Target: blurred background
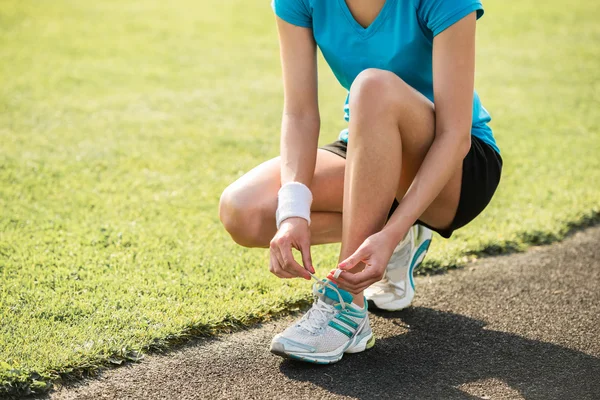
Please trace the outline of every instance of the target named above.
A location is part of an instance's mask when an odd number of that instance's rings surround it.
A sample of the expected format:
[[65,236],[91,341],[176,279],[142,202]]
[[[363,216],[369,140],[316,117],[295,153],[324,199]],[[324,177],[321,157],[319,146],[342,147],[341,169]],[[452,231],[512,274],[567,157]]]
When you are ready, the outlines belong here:
[[[236,329],[305,304],[311,294],[307,282],[282,282],[268,273],[266,251],[242,249],[231,241],[218,222],[217,207],[220,193],[228,184],[259,163],[278,154],[282,94],[277,37],[269,1],[107,0],[101,2],[2,0],[0,12],[0,392],[43,391],[62,374],[76,375],[108,362],[138,358],[142,352],[194,335]],[[493,119],[492,126],[504,159],[504,175],[497,195],[482,216],[447,242],[437,237],[422,272],[439,272],[480,256],[515,251],[561,239],[570,229],[598,221],[600,214],[600,73],[600,2],[518,1],[485,0],[485,15],[478,23],[476,88]],[[319,89],[322,122],[321,145],[333,141],[344,126],[343,113],[344,91],[320,58]],[[314,249],[319,274],[329,270],[337,259],[337,244]]]

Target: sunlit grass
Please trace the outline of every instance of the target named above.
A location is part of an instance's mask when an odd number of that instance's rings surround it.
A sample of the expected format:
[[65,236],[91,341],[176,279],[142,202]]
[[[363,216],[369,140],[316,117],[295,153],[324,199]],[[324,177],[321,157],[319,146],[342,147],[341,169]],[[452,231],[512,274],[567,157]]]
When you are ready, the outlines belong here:
[[[0,393],[29,387],[42,391],[46,379],[77,370],[94,368],[109,359],[136,358],[136,351],[180,337],[248,324],[305,301],[309,293],[306,281],[282,282],[268,273],[266,251],[238,248],[221,228],[216,211],[220,193],[227,184],[263,160],[278,154],[281,89],[277,41],[269,2],[230,0],[216,2],[139,0],[102,2],[7,0],[0,5],[0,353]],[[505,166],[501,187],[486,213],[448,241],[436,238],[426,266],[430,270],[459,265],[475,254],[503,252],[562,238],[570,226],[597,218],[600,211],[600,25],[596,22],[600,6],[593,2],[570,4],[568,14],[559,1],[509,3],[489,0],[479,25],[477,88],[491,116]],[[322,119],[321,144],[334,140],[343,126],[342,109],[344,93],[321,61],[320,96]],[[314,258],[320,272],[328,272],[336,258],[337,245],[315,248]]]

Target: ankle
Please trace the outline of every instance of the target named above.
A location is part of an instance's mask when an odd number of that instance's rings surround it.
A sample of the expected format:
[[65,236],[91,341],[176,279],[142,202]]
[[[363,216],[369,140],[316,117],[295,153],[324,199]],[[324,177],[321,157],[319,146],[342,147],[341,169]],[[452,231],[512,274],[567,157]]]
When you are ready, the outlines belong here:
[[359,292],[361,293],[352,293],[353,299],[353,304],[362,308],[364,308],[365,299],[364,296],[363,292]]

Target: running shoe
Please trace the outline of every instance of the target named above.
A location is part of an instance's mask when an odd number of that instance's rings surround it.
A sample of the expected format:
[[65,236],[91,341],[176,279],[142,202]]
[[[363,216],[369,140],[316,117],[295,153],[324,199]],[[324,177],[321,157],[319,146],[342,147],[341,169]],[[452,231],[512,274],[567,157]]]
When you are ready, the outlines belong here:
[[269,350],[274,354],[284,357],[312,363],[325,364],[335,363],[341,359],[344,353],[357,353],[373,347],[375,340],[370,325],[367,309],[367,304],[361,308],[352,303],[353,298],[350,293],[341,289],[334,283],[328,280],[320,280],[313,275],[317,281],[313,286],[314,301],[313,305],[304,316],[283,332],[274,337]]
[[366,289],[364,293],[367,300],[371,302],[374,306],[380,309],[392,311],[400,310],[409,307],[415,295],[415,286],[413,276],[414,271],[422,262],[426,254],[432,239],[432,231],[424,226],[418,225],[414,225],[409,231],[404,239],[398,244],[393,253],[388,264],[383,278]]

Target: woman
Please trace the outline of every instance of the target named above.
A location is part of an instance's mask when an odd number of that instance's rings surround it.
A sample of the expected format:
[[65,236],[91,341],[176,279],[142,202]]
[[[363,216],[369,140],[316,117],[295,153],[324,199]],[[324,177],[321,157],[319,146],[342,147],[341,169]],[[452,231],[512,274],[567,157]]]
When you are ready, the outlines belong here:
[[[488,204],[500,180],[502,161],[488,122],[490,118],[474,91],[475,25],[483,10],[480,0],[273,0],[280,42],[284,89],[284,108],[281,135],[281,156],[255,168],[226,189],[221,197],[220,218],[237,243],[251,247],[270,247],[270,269],[278,278],[310,278],[314,273],[310,253],[310,245],[342,241],[339,264],[326,279],[315,284],[315,304],[299,321],[274,338],[270,350],[278,355],[316,363],[336,363],[346,353],[363,351],[374,344],[363,292],[382,309],[406,308],[412,299],[412,270],[424,255],[430,236],[429,228],[446,237],[475,218]],[[349,124],[337,142],[317,150],[320,122],[317,95],[317,45],[342,86],[347,89],[346,114]],[[303,266],[293,259],[291,247],[301,250]]]

